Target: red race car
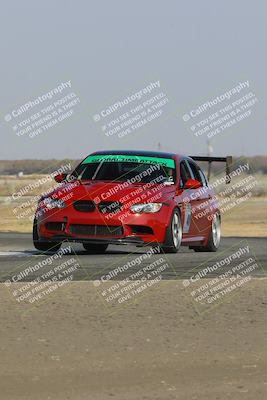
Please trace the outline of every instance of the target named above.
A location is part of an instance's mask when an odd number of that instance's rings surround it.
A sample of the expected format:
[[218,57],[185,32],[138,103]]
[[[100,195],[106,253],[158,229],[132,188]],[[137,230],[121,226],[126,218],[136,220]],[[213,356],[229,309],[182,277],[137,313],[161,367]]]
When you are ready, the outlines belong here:
[[56,176],[55,180],[62,184],[52,192],[40,199],[33,223],[33,242],[36,249],[43,251],[58,251],[63,241],[80,242],[88,253],[100,253],[105,251],[109,244],[128,244],[140,246],[159,244],[164,252],[176,253],[182,244],[196,251],[214,252],[219,248],[221,218],[214,192],[208,184],[203,172],[195,161],[215,161],[226,162],[228,174],[231,157],[190,157],[176,154],[147,151],[100,151],[87,156],[70,175],[62,174]]

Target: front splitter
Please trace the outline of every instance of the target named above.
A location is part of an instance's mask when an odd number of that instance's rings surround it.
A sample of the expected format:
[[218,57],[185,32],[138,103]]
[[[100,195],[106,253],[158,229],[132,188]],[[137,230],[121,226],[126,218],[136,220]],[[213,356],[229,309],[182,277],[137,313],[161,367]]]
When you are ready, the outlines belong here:
[[67,235],[55,235],[51,238],[42,238],[42,237],[38,240],[41,242],[62,242],[66,241],[71,242],[93,244],[102,244],[125,245],[133,245],[142,247],[145,246],[151,245],[151,243],[144,242],[140,237],[134,237],[112,238],[96,238],[78,237]]

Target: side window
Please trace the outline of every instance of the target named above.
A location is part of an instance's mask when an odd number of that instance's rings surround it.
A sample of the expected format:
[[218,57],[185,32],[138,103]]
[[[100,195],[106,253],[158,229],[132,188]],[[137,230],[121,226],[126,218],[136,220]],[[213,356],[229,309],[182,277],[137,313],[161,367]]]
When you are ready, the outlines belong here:
[[187,181],[187,180],[191,178],[191,175],[187,165],[185,162],[186,161],[181,161],[180,166],[180,187],[183,187]]
[[192,178],[197,180],[201,182],[202,182],[201,176],[200,176],[198,167],[197,166],[197,165],[190,161],[187,161],[188,164],[192,175]]
[[200,168],[199,169],[198,171],[201,178],[202,184],[203,186],[207,186],[207,180],[204,173],[203,172]]

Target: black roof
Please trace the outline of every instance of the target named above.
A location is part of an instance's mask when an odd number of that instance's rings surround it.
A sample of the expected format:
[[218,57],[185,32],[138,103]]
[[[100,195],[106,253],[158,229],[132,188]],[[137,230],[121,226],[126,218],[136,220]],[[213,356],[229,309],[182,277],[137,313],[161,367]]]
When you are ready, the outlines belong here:
[[107,151],[98,151],[93,153],[93,154],[106,155],[134,155],[141,156],[154,157],[171,158],[177,154],[173,153],[169,153],[156,151],[152,151],[132,150],[109,150]]

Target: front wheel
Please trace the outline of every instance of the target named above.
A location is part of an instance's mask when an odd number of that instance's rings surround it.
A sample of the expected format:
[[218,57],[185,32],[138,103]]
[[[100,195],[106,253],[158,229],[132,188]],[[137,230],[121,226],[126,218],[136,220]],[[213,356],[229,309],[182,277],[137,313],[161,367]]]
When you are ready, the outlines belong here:
[[166,231],[165,241],[162,247],[162,250],[166,253],[177,253],[181,245],[182,237],[182,226],[180,213],[178,209],[174,209],[170,223]]
[[39,241],[39,236],[37,227],[37,223],[36,219],[34,219],[33,226],[33,241],[34,247],[38,250],[42,252],[56,252],[60,249],[61,245],[61,242],[44,242]]
[[83,243],[83,246],[87,253],[92,254],[101,254],[105,252],[108,246],[108,244],[87,244]]

